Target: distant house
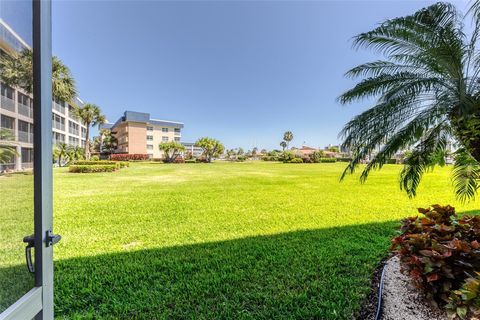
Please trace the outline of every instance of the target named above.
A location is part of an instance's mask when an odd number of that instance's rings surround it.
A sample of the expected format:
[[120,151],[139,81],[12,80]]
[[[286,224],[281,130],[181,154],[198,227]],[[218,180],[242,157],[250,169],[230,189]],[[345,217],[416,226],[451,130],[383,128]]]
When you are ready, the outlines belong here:
[[305,156],[308,156],[312,154],[319,149],[307,146],[302,146],[302,147],[298,149],[293,149],[296,151],[300,153]]

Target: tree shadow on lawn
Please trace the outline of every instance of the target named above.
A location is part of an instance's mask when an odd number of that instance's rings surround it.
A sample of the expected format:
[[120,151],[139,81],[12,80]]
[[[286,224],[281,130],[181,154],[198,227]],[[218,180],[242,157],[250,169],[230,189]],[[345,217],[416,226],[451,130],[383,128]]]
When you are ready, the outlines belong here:
[[301,319],[351,319],[359,310],[361,303],[370,290],[370,278],[381,259],[386,256],[390,238],[394,235],[398,222],[385,222],[324,229],[302,231],[266,236],[259,236],[227,241],[100,255],[55,261],[55,309],[57,318],[68,319],[262,319],[294,318]]

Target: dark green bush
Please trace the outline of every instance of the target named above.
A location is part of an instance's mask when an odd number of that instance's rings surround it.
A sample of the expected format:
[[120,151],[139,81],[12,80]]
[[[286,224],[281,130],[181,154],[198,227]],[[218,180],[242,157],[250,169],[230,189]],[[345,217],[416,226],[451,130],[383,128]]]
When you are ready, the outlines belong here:
[[238,156],[236,160],[239,162],[244,162],[247,158],[244,156],[240,156],[242,155]]
[[322,158],[324,158],[324,152],[320,150],[317,150],[313,152],[309,157],[313,163],[320,163]]
[[425,292],[427,298],[441,306],[446,307],[450,320],[458,317],[465,318],[468,313],[480,310],[480,242],[480,216],[471,216],[465,215],[460,218],[455,214],[455,209],[450,206],[433,205],[432,208],[417,210],[425,216],[402,219],[401,234],[393,239],[391,250],[399,255],[403,272],[409,275],[417,286]]
[[395,159],[388,159],[387,162],[387,164],[396,164],[397,162],[397,160]]
[[74,173],[87,173],[106,172],[112,172],[118,170],[118,166],[117,164],[113,165],[110,164],[106,165],[73,165],[69,166],[69,172]]
[[294,159],[290,159],[287,163],[303,163],[303,160],[300,158],[292,158]]
[[129,167],[129,162],[123,161],[114,161],[102,160],[98,161],[88,160],[78,160],[73,163],[73,165],[116,165],[118,169],[119,168],[122,168]]
[[352,158],[348,157],[341,157],[336,159],[338,160],[336,161],[341,162],[348,162],[352,161]]
[[335,158],[321,158],[320,161],[322,163],[334,163],[338,160]]
[[185,163],[196,163],[197,162],[196,159],[185,159]]

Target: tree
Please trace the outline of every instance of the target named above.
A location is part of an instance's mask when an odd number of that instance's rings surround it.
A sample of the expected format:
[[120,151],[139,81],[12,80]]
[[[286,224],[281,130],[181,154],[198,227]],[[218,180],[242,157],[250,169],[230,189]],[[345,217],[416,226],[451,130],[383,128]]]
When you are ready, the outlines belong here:
[[12,145],[10,141],[14,141],[15,138],[11,130],[7,129],[0,129],[0,139],[1,143],[0,148],[0,164],[10,163],[14,157],[18,155],[15,146]]
[[185,146],[180,143],[176,141],[171,141],[167,142],[161,142],[159,145],[159,149],[164,152],[164,161],[168,163],[174,162],[180,154],[180,152],[185,151]]
[[54,147],[53,153],[56,158],[57,158],[58,164],[61,168],[62,164],[62,160],[68,156],[69,152],[69,148],[67,144],[60,142],[61,143],[57,143]]
[[251,152],[252,157],[255,158],[257,157],[258,153],[258,148],[256,147],[254,147]]
[[286,131],[284,134],[283,139],[286,142],[287,148],[289,144],[293,139],[293,133],[290,131]]
[[73,162],[82,159],[84,155],[84,149],[79,146],[69,146],[67,150],[67,157],[69,162]]
[[96,105],[88,103],[82,106],[78,106],[74,108],[74,114],[82,120],[86,127],[86,134],[85,153],[84,155],[87,160],[90,158],[90,143],[89,138],[90,126],[95,126],[106,122],[105,116],[101,113],[101,109]]
[[105,152],[111,155],[117,148],[118,142],[116,138],[109,129],[102,129],[100,130],[101,138],[100,137],[101,144],[101,148],[100,152]]
[[[4,55],[0,59],[0,80],[6,84],[13,87],[19,87],[26,91],[29,95],[33,93],[33,55],[31,49],[25,49],[19,52],[14,52]],[[68,102],[72,101],[76,95],[76,91],[75,82],[68,67],[57,57],[53,55],[52,60],[52,93],[55,98]]]
[[[385,59],[362,64],[348,71],[346,75],[353,78],[363,78],[359,83],[339,97],[341,104],[376,97],[373,107],[355,117],[345,125],[340,135],[343,139],[342,146],[352,151],[354,157],[341,176],[353,173],[361,161],[370,155],[371,160],[361,174],[361,181],[365,181],[372,169],[379,169],[400,150],[411,149],[412,153],[407,157],[400,178],[400,187],[411,197],[415,196],[423,173],[437,163],[439,152],[444,151],[453,139],[461,146],[454,152],[455,162],[453,177],[457,197],[462,200],[474,197],[477,191],[480,174],[480,85],[479,52],[475,44],[480,35],[480,15],[473,15],[473,32],[469,39],[463,29],[463,18],[452,4],[437,3],[408,16],[388,20],[371,31],[360,34],[354,38],[354,45],[358,48],[371,48],[384,55]],[[380,151],[372,156],[374,150]]]
[[282,151],[286,151],[285,150],[288,145],[286,141],[282,141],[281,143],[280,141],[280,146],[282,147]]
[[203,154],[205,157],[206,162],[210,163],[214,157],[216,157],[224,152],[224,147],[222,143],[218,140],[212,138],[206,137],[204,137],[199,139],[195,142],[195,146],[199,147],[203,149]]
[[239,147],[237,151],[237,155],[244,155],[245,153],[244,149],[241,147]]

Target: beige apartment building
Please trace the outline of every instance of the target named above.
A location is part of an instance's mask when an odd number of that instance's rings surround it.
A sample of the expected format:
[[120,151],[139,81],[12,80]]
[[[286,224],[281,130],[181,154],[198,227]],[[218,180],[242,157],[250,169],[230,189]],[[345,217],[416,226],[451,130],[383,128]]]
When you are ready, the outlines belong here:
[[[32,96],[18,88],[13,88],[1,82],[0,83],[0,129],[10,131],[13,141],[0,141],[0,145],[7,145],[15,147],[17,155],[5,163],[0,163],[0,171],[11,170],[20,170],[32,168],[33,164],[33,103]],[[56,100],[52,102],[52,144],[65,143],[72,146],[79,146],[84,147],[86,138],[86,126],[77,118],[73,114],[72,109],[72,105],[63,101]],[[26,49],[31,47],[0,18],[0,56],[6,55]],[[77,105],[83,105],[83,102],[77,98],[73,102]]]
[[102,124],[100,128],[110,129],[118,141],[118,146],[115,153],[134,154],[148,154],[150,158],[162,158],[163,154],[159,149],[160,142],[175,141],[180,142],[181,138],[181,131],[184,127],[184,123],[151,118],[150,115],[151,114],[131,111],[125,111],[123,116],[113,124]]

